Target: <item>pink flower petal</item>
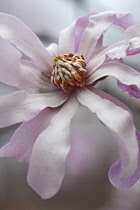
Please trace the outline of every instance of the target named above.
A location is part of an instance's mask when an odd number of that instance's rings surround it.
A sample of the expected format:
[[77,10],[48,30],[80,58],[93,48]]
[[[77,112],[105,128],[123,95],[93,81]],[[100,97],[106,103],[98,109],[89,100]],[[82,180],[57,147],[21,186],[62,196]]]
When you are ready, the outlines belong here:
[[26,26],[19,20],[15,17],[6,14],[0,13],[0,34],[3,38],[8,40],[13,44],[20,50],[36,62],[44,69],[49,72],[51,70],[52,60],[49,54],[43,45],[35,34]]
[[105,76],[112,76],[116,78],[122,82],[123,84],[130,85],[135,85],[140,91],[140,73],[136,71],[132,68],[124,64],[120,63],[114,63],[110,62],[112,63],[107,63],[103,65],[99,68],[91,75],[86,79],[86,83],[87,85],[92,84],[99,79]]
[[57,108],[53,109],[49,108],[45,108],[47,109],[42,110],[36,117],[26,122],[22,123],[22,124],[15,132],[10,142],[2,147],[0,150],[0,157],[6,157],[15,159],[19,161],[25,162],[29,162],[34,144],[36,140],[42,131],[44,131],[48,126],[52,118],[56,113],[59,109]]
[[137,49],[128,49],[127,53],[128,57],[130,55],[134,55],[140,53],[140,48],[135,48]]
[[115,99],[111,99],[111,101],[109,96],[101,91],[91,87],[90,90],[85,88],[81,88],[83,89],[77,91],[77,95],[78,99],[82,105],[87,106],[92,112],[97,114],[97,116],[102,122],[109,130],[115,139],[119,147],[119,149],[121,160],[121,170],[119,175],[122,179],[132,175],[134,174],[137,168],[138,160],[138,145],[137,141],[136,130],[133,121],[132,116],[129,112],[125,107],[126,106],[120,107],[119,105],[118,107],[119,103],[116,99],[115,105],[114,103]]
[[72,118],[76,112],[79,104],[75,96],[76,95],[72,95],[68,101],[63,106],[56,116],[52,119],[50,124],[47,129],[42,132],[38,138],[34,146],[30,162],[28,176],[28,182],[31,187],[43,198],[49,198],[56,194],[60,187],[65,173],[65,160],[68,153],[70,149],[70,130],[69,125]]
[[122,83],[119,81],[117,83],[119,88],[124,92],[128,92],[129,96],[131,97],[140,98],[140,89],[135,85],[126,85]]
[[54,107],[52,108],[59,106],[65,102],[68,98],[70,96],[62,91],[59,91],[50,93],[38,94],[29,94],[24,91],[20,91],[9,95],[3,96],[1,97],[0,104],[0,127],[4,127],[17,123],[26,121],[31,119],[34,117],[42,110],[46,107]]
[[25,61],[21,60],[21,53],[6,40],[0,37],[0,81],[8,85],[16,87],[20,89],[21,90],[25,90],[30,93],[48,92],[55,91],[56,87],[53,85],[47,82],[42,80],[41,77],[43,77],[43,75],[38,68],[33,62],[29,61]]
[[115,12],[109,11],[110,12],[105,12],[90,16],[89,19],[89,23],[83,34],[80,45],[78,51],[78,52],[83,54],[87,61],[89,59],[91,55],[94,50],[97,43],[102,34],[113,24],[116,24],[125,28],[125,29],[132,24],[132,20],[131,22],[129,22],[132,18],[131,14],[123,13],[119,12]]

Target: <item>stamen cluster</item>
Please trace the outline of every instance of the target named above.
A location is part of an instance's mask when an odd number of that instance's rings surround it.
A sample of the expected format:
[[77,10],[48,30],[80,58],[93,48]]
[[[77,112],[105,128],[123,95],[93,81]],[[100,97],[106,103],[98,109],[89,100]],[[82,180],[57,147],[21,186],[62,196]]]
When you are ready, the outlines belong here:
[[59,88],[68,93],[73,92],[71,91],[75,88],[73,87],[82,87],[86,84],[85,83],[84,79],[87,72],[85,68],[86,68],[86,64],[83,55],[76,53],[78,54],[74,54],[70,53],[68,54],[58,54],[58,55],[53,57],[54,63],[52,74],[50,80],[51,78],[51,82]]

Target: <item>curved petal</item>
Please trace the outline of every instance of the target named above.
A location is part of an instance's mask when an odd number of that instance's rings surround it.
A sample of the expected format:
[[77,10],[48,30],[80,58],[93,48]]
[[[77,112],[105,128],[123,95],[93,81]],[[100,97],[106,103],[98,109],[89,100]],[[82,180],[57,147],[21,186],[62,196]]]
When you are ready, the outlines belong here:
[[0,81],[8,85],[16,87],[20,89],[21,90],[25,90],[30,93],[48,92],[55,91],[56,87],[53,85],[42,80],[41,77],[43,77],[43,74],[33,62],[29,61],[25,61],[21,60],[21,53],[6,40],[0,37]]
[[126,29],[128,27],[133,24],[131,20],[132,18],[131,14],[118,12],[110,11],[107,12],[105,12],[94,15],[91,15],[89,18],[89,23],[83,34],[78,51],[79,53],[83,54],[87,62],[95,48],[96,45],[99,39],[106,30],[113,24],[114,24],[118,25]]
[[112,76],[116,78],[126,85],[135,85],[140,91],[140,73],[136,71],[132,68],[124,64],[120,63],[110,62],[112,63],[107,63],[103,65],[98,69],[91,75],[87,78],[86,79],[86,83],[87,85],[92,84],[97,80],[100,79],[105,76]]
[[102,51],[98,54],[96,55],[98,56],[94,57],[94,59],[92,55],[88,63],[87,64],[86,68],[87,70],[87,77],[88,77],[96,71],[101,65],[105,63],[108,58],[111,59],[120,59],[126,57],[126,52],[129,47],[129,46],[128,42],[127,45],[125,40],[118,42],[108,47],[107,47]]
[[70,122],[77,110],[79,104],[75,96],[76,95],[72,95],[69,100],[65,103],[59,112],[55,115],[47,129],[43,131],[37,140],[34,146],[29,166],[28,177],[28,182],[31,187],[43,198],[49,198],[56,194],[60,187],[65,173],[65,163],[66,157],[70,149],[70,131],[69,126]]
[[107,49],[106,55],[113,59],[116,58],[118,58],[117,59],[126,57],[128,55],[133,55],[139,53],[140,43],[140,25],[136,25],[129,27],[124,33],[124,40],[117,43],[111,46]]
[[8,40],[13,44],[20,50],[36,62],[44,69],[49,72],[51,69],[52,64],[52,60],[49,54],[43,45],[35,34],[26,26],[19,20],[15,17],[6,14],[0,13],[0,34],[3,38]]
[[[91,56],[94,61],[94,58],[98,57],[102,52],[105,52],[103,51],[109,47],[107,46],[103,46],[105,47],[100,47],[94,50]],[[89,70],[87,67],[87,72]],[[87,65],[88,67],[88,62]]]
[[130,40],[130,45],[127,51],[127,55],[132,55],[136,54],[140,52],[140,24],[136,24],[138,25],[135,25],[129,28],[129,29],[125,31],[125,38],[128,43]]
[[68,98],[70,96],[62,91],[59,91],[51,93],[37,94],[28,94],[28,93],[24,91],[20,91],[9,95],[3,96],[0,99],[0,126],[1,128],[4,127],[21,122],[29,120],[36,116],[40,111],[47,107],[57,107],[64,103]]
[[56,113],[57,112],[59,111],[59,108],[51,109],[53,108],[46,108],[40,112],[36,117],[30,120],[23,123],[22,124],[15,132],[10,142],[3,146],[0,150],[0,157],[4,157],[16,159],[16,160],[24,162],[29,162],[34,144],[36,140],[40,134],[42,132],[47,128],[51,120]]
[[114,44],[110,46],[104,50],[93,59],[93,57],[91,57],[91,58],[87,64],[87,66],[86,67],[88,72],[87,75],[88,76],[90,75],[95,71],[105,62],[108,57],[111,59],[118,59],[126,57],[128,55],[133,55],[139,53],[140,43],[140,35],[139,33],[140,29],[140,25],[136,25],[128,28],[124,33],[124,37],[125,39]]
[[[97,49],[101,49],[99,48],[103,47],[103,35],[101,35],[97,42],[96,47],[95,45],[95,50]],[[92,57],[92,54],[91,55]]]
[[[132,187],[140,177],[140,153],[139,151],[138,164],[137,168],[135,172],[132,176],[126,177],[122,177],[120,176],[121,170],[121,160],[116,161],[111,168],[109,172],[109,179],[112,184],[117,188],[121,190],[122,190]],[[140,132],[136,131],[136,135],[138,140],[139,150],[140,152]]]
[[33,65],[33,63],[29,61],[25,61],[21,60],[21,53],[8,42],[0,37],[0,81],[8,85],[16,87],[20,89],[21,90],[25,90],[30,93],[49,92],[56,90],[55,86],[42,80],[39,75],[43,74],[39,71],[38,70],[36,65]]
[[83,33],[89,22],[89,16],[93,15],[94,14],[98,14],[95,12],[88,15],[81,17],[76,20],[69,26],[60,32],[59,37],[59,52],[62,53],[76,53],[78,50],[79,46]]
[[105,60],[105,55],[103,58],[102,53],[109,47],[107,46],[103,47],[101,47],[97,49],[95,49],[91,55],[90,60],[87,64],[86,62],[86,69],[87,71],[86,78],[90,76],[92,73],[93,75],[94,70],[95,72],[97,68],[101,65],[102,65]]
[[118,106],[120,102],[112,103],[116,99],[110,100],[111,97],[106,97],[107,94],[106,94],[101,91],[94,88],[90,88],[90,90],[85,88],[82,88],[82,90],[78,90],[77,93],[77,97],[81,104],[82,104],[88,107],[92,112],[97,114],[97,116],[109,130],[115,139],[119,147],[119,149],[121,160],[121,170],[119,174],[119,175],[122,179],[128,177],[129,177],[134,174],[137,168],[138,160],[138,145],[137,141],[136,130],[133,121],[132,116],[128,110],[123,106],[124,107]]
[[[109,172],[109,178],[111,183],[117,188],[121,190],[123,190],[132,186],[133,186],[140,177],[140,132],[138,131],[136,131],[137,140],[138,140],[139,151],[138,162],[137,167],[133,175],[128,177],[122,177],[120,176],[122,168],[121,160],[120,159],[114,163]],[[106,99],[110,101],[115,104],[115,105],[120,107],[126,110],[132,115],[132,114],[129,108],[124,104],[113,97],[104,92],[100,91],[101,90],[96,90],[99,95],[104,99]]]
[[50,55],[53,56],[59,54],[59,46],[55,43],[50,44],[47,48],[46,48]]
[[[75,28],[75,52],[77,52],[82,38],[84,32],[89,23],[89,18],[92,14],[93,15],[97,14],[97,12],[92,13],[90,14],[77,19],[76,25]],[[102,37],[98,43],[98,47],[102,47],[100,46],[102,42]]]
[[58,43],[59,47],[59,53],[64,53],[62,54],[71,53],[75,53],[75,33],[76,21],[74,21],[71,25],[63,30],[59,33],[59,39]]

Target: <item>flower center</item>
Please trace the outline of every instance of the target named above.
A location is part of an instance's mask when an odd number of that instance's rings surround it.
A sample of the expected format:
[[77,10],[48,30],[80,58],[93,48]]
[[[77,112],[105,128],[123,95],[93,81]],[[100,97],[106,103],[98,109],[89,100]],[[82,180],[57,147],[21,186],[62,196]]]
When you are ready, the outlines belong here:
[[78,54],[74,54],[71,53],[67,54],[59,54],[53,57],[54,63],[52,74],[50,78],[52,83],[63,90],[64,91],[68,93],[73,92],[71,91],[75,88],[73,87],[82,87],[86,84],[85,83],[84,79],[87,72],[85,68],[86,68],[86,64],[83,55],[76,53]]

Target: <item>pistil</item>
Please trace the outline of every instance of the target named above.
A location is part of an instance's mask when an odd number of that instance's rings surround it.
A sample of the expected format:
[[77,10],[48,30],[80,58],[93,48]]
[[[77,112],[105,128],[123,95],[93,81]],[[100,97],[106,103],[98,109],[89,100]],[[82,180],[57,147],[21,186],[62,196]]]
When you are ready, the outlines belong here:
[[75,87],[83,87],[85,84],[85,77],[87,72],[86,69],[86,64],[84,58],[82,54],[74,54],[70,53],[68,54],[59,54],[53,57],[54,63],[52,74],[50,78],[52,83],[63,90],[64,91],[68,93],[72,92]]

